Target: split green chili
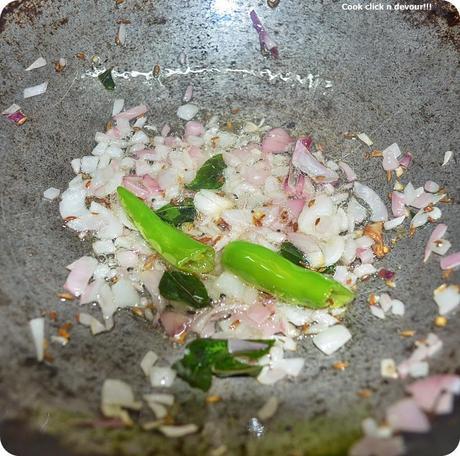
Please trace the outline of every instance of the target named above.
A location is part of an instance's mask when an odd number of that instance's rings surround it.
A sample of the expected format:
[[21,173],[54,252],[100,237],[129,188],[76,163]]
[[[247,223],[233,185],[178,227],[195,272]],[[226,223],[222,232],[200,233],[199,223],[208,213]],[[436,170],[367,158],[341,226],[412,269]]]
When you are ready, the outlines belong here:
[[214,269],[214,261],[215,253],[213,248],[197,241],[188,236],[180,230],[172,226],[164,221],[140,199],[132,193],[123,187],[118,187],[117,192],[122,205],[136,227],[144,238],[150,245],[157,252],[168,262],[180,270],[192,273],[204,273],[209,272]]
[[303,306],[314,308],[321,308],[329,306],[339,307],[347,304],[353,300],[354,294],[340,283],[320,273],[303,268],[294,264],[279,254],[263,246],[244,241],[233,241],[224,248],[222,256],[222,263],[225,267],[243,280],[259,289],[276,296],[283,300]]

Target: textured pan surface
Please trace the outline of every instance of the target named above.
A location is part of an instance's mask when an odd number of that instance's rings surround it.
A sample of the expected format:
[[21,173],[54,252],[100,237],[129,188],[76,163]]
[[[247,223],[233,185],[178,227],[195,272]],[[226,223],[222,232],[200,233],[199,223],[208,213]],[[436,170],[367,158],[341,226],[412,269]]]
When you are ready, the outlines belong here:
[[[194,85],[195,101],[205,111],[221,113],[223,119],[267,119],[274,126],[294,122],[297,133],[310,132],[332,158],[345,157],[364,182],[369,182],[384,196],[389,190],[378,160],[363,160],[367,148],[360,143],[342,138],[345,131],[365,131],[380,149],[393,142],[415,154],[415,164],[405,179],[420,185],[430,178],[447,187],[458,200],[458,165],[439,168],[446,150],[459,151],[458,120],[458,18],[442,3],[435,3],[433,12],[343,12],[340,2],[282,0],[278,9],[270,10],[264,2],[239,1],[127,0],[117,8],[114,1],[51,2],[26,0],[3,14],[0,27],[0,97],[2,110],[16,100],[31,119],[19,128],[0,118],[0,362],[2,435],[14,442],[24,427],[53,434],[66,448],[81,454],[204,454],[224,443],[232,454],[342,454],[359,433],[359,422],[366,413],[380,414],[386,405],[402,395],[402,384],[380,380],[379,359],[389,356],[401,361],[412,349],[413,340],[398,337],[400,329],[415,329],[421,338],[431,330],[436,311],[431,290],[443,282],[436,260],[421,264],[421,252],[431,229],[427,227],[397,245],[381,265],[398,271],[395,295],[408,305],[405,317],[378,321],[367,311],[366,296],[383,283],[377,278],[362,286],[360,295],[346,316],[354,337],[345,350],[325,358],[305,339],[299,352],[308,360],[300,378],[265,388],[250,379],[216,380],[210,394],[221,394],[223,402],[205,406],[204,395],[177,381],[175,391],[181,404],[177,420],[205,425],[202,433],[184,440],[168,441],[157,435],[130,431],[89,430],[80,424],[98,412],[101,385],[106,376],[127,380],[139,395],[149,390],[138,363],[148,348],[162,354],[166,360],[174,360],[179,350],[144,322],[125,312],[116,316],[116,330],[93,339],[83,327],[75,325],[67,348],[52,347],[53,365],[36,364],[26,322],[46,311],[57,310],[59,324],[73,320],[78,309],[76,303],[60,303],[55,297],[66,277],[65,265],[90,249],[62,227],[56,204],[42,201],[42,192],[51,185],[63,189],[71,178],[70,159],[90,153],[94,132],[103,129],[115,97],[124,98],[129,106],[145,102],[151,107],[149,118],[154,124],[166,119],[177,125],[175,113],[187,84]],[[149,71],[155,64],[174,69],[181,50],[186,51],[191,68],[218,68],[221,72],[177,75],[147,84],[143,78],[118,80],[115,93],[106,92],[96,78],[80,78],[90,64],[73,57],[77,52],[100,56],[103,62],[120,70]],[[460,365],[460,316],[454,314],[445,329],[436,331],[446,343],[442,354],[431,361],[431,371],[455,371]],[[249,24],[248,11],[254,6],[280,46],[280,61],[266,60],[259,53],[257,35]],[[449,416],[428,440],[410,440],[413,454],[444,454],[440,447],[449,431],[459,424]],[[281,397],[280,410],[258,438],[248,425],[257,410],[272,393]],[[28,454],[29,442],[36,441],[36,454],[62,454],[55,441],[34,433],[22,440],[21,454]],[[443,220],[450,225],[449,238],[459,249],[459,205],[443,206]],[[57,75],[51,65],[28,73],[23,70],[41,54],[50,62],[64,56],[69,62],[64,73]],[[46,95],[22,101],[22,89],[49,79]],[[289,81],[222,70],[227,68],[292,74]],[[118,19],[130,20],[126,46],[114,45]],[[357,398],[357,391],[366,387],[376,391],[370,399]],[[341,373],[330,366],[341,359],[351,365]],[[307,77],[310,72],[317,87],[309,88]],[[241,108],[238,114],[230,115],[230,108]],[[48,334],[56,333],[56,327],[48,325]],[[219,5],[234,5],[227,12]],[[305,83],[294,80],[297,73]]]

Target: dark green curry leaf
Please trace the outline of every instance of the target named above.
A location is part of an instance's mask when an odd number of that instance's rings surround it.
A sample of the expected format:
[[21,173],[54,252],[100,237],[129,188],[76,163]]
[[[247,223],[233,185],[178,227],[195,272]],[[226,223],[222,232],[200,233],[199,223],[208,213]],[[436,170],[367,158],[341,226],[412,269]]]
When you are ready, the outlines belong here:
[[163,206],[156,211],[156,213],[160,218],[169,223],[175,226],[178,226],[186,222],[193,222],[195,218],[196,214],[196,210],[192,198],[185,198],[182,202],[175,204],[170,203]]
[[114,90],[115,86],[115,84],[112,75],[112,68],[110,68],[98,75],[98,78],[101,82],[105,88],[106,90],[110,90],[110,91]]
[[302,252],[298,248],[288,241],[284,241],[281,245],[279,253],[285,258],[297,265],[304,266],[306,265],[306,261]]
[[[268,353],[274,342],[275,341],[269,340],[250,341],[253,342],[258,342],[259,347],[253,350],[247,350],[234,353],[229,353],[228,340],[212,339],[196,339],[187,346],[184,357],[175,363],[173,367],[177,372],[178,376],[189,383],[191,386],[199,388],[206,392],[211,387],[213,374],[220,377],[242,375],[257,376],[262,367],[254,363],[255,361]],[[265,348],[260,348],[260,345],[265,346]]]
[[198,171],[194,179],[190,184],[186,185],[186,188],[193,190],[208,189],[217,189],[221,188],[225,180],[223,174],[223,172],[226,167],[222,154],[219,154],[212,157],[205,162]]
[[202,308],[208,306],[210,303],[210,299],[204,285],[196,276],[178,271],[165,271],[160,281],[159,286],[160,294],[165,298],[170,300],[183,302],[194,308]]

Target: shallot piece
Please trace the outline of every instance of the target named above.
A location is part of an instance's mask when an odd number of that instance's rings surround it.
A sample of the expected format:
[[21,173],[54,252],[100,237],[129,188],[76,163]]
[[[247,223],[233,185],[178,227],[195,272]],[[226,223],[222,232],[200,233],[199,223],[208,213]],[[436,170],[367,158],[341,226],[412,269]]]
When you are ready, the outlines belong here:
[[17,125],[21,125],[25,123],[27,119],[27,118],[23,113],[20,106],[16,104],[13,104],[10,106],[2,112],[3,117],[4,116],[8,118],[7,119],[13,122]]
[[44,82],[35,86],[25,88],[23,92],[23,98],[25,99],[31,97],[40,95],[45,93],[47,89],[48,84],[48,80]]
[[444,315],[449,313],[453,310],[457,308],[460,303],[460,295],[459,286],[451,284],[447,286],[444,284],[434,290],[434,299],[439,308],[439,314]]
[[400,166],[401,166],[407,169],[408,168],[411,166],[413,159],[413,155],[409,152],[407,152],[400,160],[399,162]]
[[458,251],[442,258],[440,262],[441,269],[446,270],[456,268],[460,265],[460,251]]
[[266,133],[262,141],[262,151],[266,153],[280,153],[287,152],[289,146],[293,141],[290,135],[284,129],[280,128],[274,128]]
[[427,417],[414,400],[409,398],[405,398],[397,402],[388,408],[386,412],[386,418],[391,428],[397,431],[420,433],[428,432],[431,427]]
[[395,191],[394,190],[391,194],[391,200],[392,212],[395,217],[405,216],[405,201],[404,196],[402,193]]
[[177,111],[177,116],[182,119],[187,121],[192,119],[198,112],[199,108],[195,105],[191,104],[186,104],[181,106],[180,106]]
[[305,140],[300,139],[297,140],[292,158],[292,164],[297,168],[308,175],[310,177],[317,182],[323,183],[336,182],[339,178],[336,172],[328,168],[314,157],[305,145]]
[[378,221],[384,221],[388,220],[388,212],[386,207],[384,203],[378,194],[373,190],[369,187],[359,182],[354,182],[354,191],[355,195],[363,200],[368,205],[371,212],[370,220],[375,222]]
[[94,257],[84,256],[67,266],[70,272],[64,285],[65,289],[77,297],[81,295],[88,285],[88,283],[97,267],[98,263]]
[[45,347],[45,338],[44,334],[45,322],[44,318],[36,318],[29,321],[29,326],[32,336],[35,348],[36,353],[36,357],[39,362],[43,361],[44,357]]
[[321,351],[327,355],[330,355],[336,351],[348,342],[352,337],[350,332],[345,326],[341,325],[335,325],[325,330],[313,337],[313,342]]
[[38,59],[33,62],[30,66],[25,69],[25,71],[30,71],[44,66],[48,63],[46,61],[43,57],[39,57]]
[[183,101],[186,103],[190,102],[193,96],[193,87],[192,85],[188,85],[186,89],[183,97]]
[[339,164],[339,166],[345,174],[348,181],[348,182],[352,182],[358,179],[355,173],[351,167],[346,163],[342,161],[340,161]]
[[429,258],[431,254],[433,245],[436,241],[441,240],[445,234],[447,230],[447,225],[441,223],[441,224],[437,225],[431,234],[425,248],[423,261],[426,262]]
[[453,156],[453,152],[451,151],[446,151],[444,155],[443,162],[441,166],[443,166],[447,165],[449,161],[450,161]]
[[124,119],[129,121],[142,115],[146,113],[148,109],[147,105],[142,104],[144,105],[139,105],[117,114],[113,117],[116,120]]
[[279,56],[277,45],[271,38],[265,29],[263,25],[255,11],[251,9],[250,15],[251,21],[259,36],[259,40],[262,54],[266,54],[270,53],[273,58],[278,58]]
[[401,151],[399,147],[396,143],[392,144],[382,151],[383,157],[383,161],[382,163],[384,170],[388,171],[395,170],[400,164],[397,158],[401,155]]

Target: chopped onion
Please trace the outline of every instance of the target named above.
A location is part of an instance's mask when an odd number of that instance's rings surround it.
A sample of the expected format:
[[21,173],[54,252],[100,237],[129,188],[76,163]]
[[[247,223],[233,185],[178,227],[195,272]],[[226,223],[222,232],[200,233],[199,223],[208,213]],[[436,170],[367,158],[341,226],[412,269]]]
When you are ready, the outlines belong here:
[[440,315],[444,315],[448,313],[457,308],[460,303],[460,298],[459,285],[443,285],[434,290],[434,299],[439,308]]
[[187,435],[195,433],[198,431],[198,427],[194,424],[189,424],[185,425],[175,426],[169,425],[165,425],[158,428],[160,432],[161,432],[166,436],[170,438],[176,438],[183,437]]
[[177,312],[167,311],[163,311],[160,316],[160,321],[167,335],[171,337],[176,337],[182,334],[187,328],[190,322],[190,318],[186,315]]
[[25,71],[30,71],[44,66],[47,64],[46,60],[42,57],[40,57],[32,63]]
[[395,299],[392,300],[392,305],[391,310],[394,315],[402,316],[405,312],[405,307],[403,303],[399,300]]
[[277,58],[279,57],[277,45],[271,38],[265,29],[263,25],[255,11],[251,9],[250,13],[250,17],[253,25],[257,32],[259,36],[259,40],[262,54],[270,53],[273,58]]
[[79,315],[78,320],[81,325],[89,327],[93,335],[97,335],[98,334],[106,331],[107,329],[106,328],[101,322],[91,315],[87,313],[81,312]]
[[146,113],[148,109],[149,108],[145,105],[139,105],[122,112],[121,112],[117,114],[113,117],[115,120],[124,119],[128,120],[128,121],[138,117]]
[[296,144],[292,158],[293,165],[316,181],[323,183],[334,182],[338,180],[338,176],[336,172],[328,168],[317,160],[310,152],[304,144],[304,141],[299,139]]
[[191,104],[186,104],[181,106],[180,106],[177,111],[177,116],[182,119],[187,121],[192,119],[198,112],[199,108],[195,105]]
[[459,251],[442,258],[440,262],[441,269],[446,270],[455,268],[459,266],[460,266],[460,251]]
[[70,271],[70,272],[64,285],[64,288],[77,297],[81,295],[87,286],[89,281],[93,274],[98,264],[97,260],[94,257],[84,256],[77,260],[67,267]]
[[289,145],[294,141],[291,137],[288,132],[281,128],[274,128],[266,133],[262,141],[262,151],[266,153],[280,153],[287,152]]
[[124,106],[124,99],[115,99],[113,104],[112,115],[113,116],[115,116],[121,112]]
[[116,44],[123,45],[125,44],[127,33],[127,28],[125,23],[121,23],[119,26],[118,32],[116,38]]
[[451,244],[448,240],[442,239],[433,244],[431,248],[432,252],[442,256],[443,255],[445,255],[450,248]]
[[441,224],[437,225],[431,234],[429,239],[425,248],[424,256],[424,260],[422,261],[426,262],[429,258],[431,254],[433,245],[436,241],[440,240],[445,234],[447,230],[447,225],[441,223]]
[[187,103],[190,102],[193,96],[193,89],[192,85],[188,85],[185,92],[183,97],[183,101]]
[[405,199],[403,194],[399,192],[395,191],[394,190],[391,194],[392,212],[395,217],[405,216]]
[[144,356],[141,361],[140,365],[143,372],[144,372],[145,376],[150,377],[151,372],[152,368],[158,359],[158,355],[154,352],[152,351],[148,351]]
[[390,230],[395,228],[403,223],[405,219],[405,215],[402,215],[402,216],[391,219],[385,222],[384,221],[384,226],[385,230]]
[[102,403],[106,405],[115,405],[126,408],[136,410],[140,410],[142,403],[138,401],[135,401],[133,392],[130,386],[126,383],[120,380],[116,379],[106,379],[103,384],[102,389]]
[[43,361],[44,357],[45,347],[45,334],[44,336],[45,328],[45,322],[44,318],[34,318],[29,321],[29,326],[32,336],[35,348],[36,353],[36,357],[39,362]]
[[313,342],[321,351],[327,355],[330,355],[336,351],[348,342],[352,337],[350,332],[345,326],[341,325],[335,325],[325,330],[313,337]]
[[204,135],[205,131],[204,127],[200,122],[196,121],[188,121],[185,126],[185,135],[188,136],[200,136]]
[[25,99],[31,97],[40,95],[45,93],[47,89],[48,81],[46,81],[38,85],[30,87],[24,89],[23,94],[23,98]]
[[358,139],[359,139],[369,147],[373,145],[373,143],[372,141],[366,133],[360,133],[357,135]]
[[369,187],[359,182],[355,182],[353,187],[355,195],[362,199],[369,207],[371,211],[370,217],[371,221],[386,221],[388,218],[388,214],[387,209],[381,198]]
[[115,306],[118,308],[131,307],[139,305],[140,301],[139,296],[136,290],[128,279],[119,279],[112,287],[113,297]]
[[453,155],[453,152],[451,151],[446,151],[444,155],[443,162],[441,166],[445,166],[451,159]]
[[435,182],[431,181],[427,181],[424,186],[424,188],[427,192],[434,193],[438,192],[440,188],[440,186]]
[[342,161],[340,161],[339,164],[340,167],[345,174],[348,182],[352,182],[358,179],[355,173],[351,167],[346,163]]
[[174,381],[176,376],[176,372],[169,367],[165,367],[153,366],[150,371],[150,382],[153,387],[162,387],[166,388],[171,387]]
[[382,359],[381,362],[381,376],[385,378],[391,378],[395,379],[398,378],[398,375],[395,363],[393,359],[389,358],[387,359]]
[[388,438],[382,438],[371,436],[365,436],[352,446],[349,452],[349,456],[399,456],[403,455],[405,451],[403,438],[399,436]]
[[43,197],[51,201],[55,199],[59,196],[60,192],[60,190],[56,188],[52,187],[49,188],[43,192]]
[[172,394],[158,393],[149,393],[151,394],[146,394],[142,397],[148,402],[153,402],[161,404],[167,406],[172,406],[174,403],[174,397]]
[[386,418],[391,428],[397,431],[420,433],[427,432],[430,430],[430,424],[426,416],[419,408],[413,399],[407,398],[408,399],[403,399],[397,402],[388,408],[386,414]]
[[400,164],[397,158],[401,155],[401,151],[399,147],[396,143],[392,144],[382,151],[383,157],[383,162],[382,162],[384,170],[388,171],[395,170]]
[[257,417],[262,421],[266,421],[273,417],[275,414],[278,408],[279,404],[279,402],[276,396],[271,396],[265,403],[258,411],[257,413]]
[[399,162],[400,166],[401,166],[407,169],[408,168],[411,166],[413,159],[413,155],[409,152],[407,152],[400,160]]
[[222,212],[227,209],[230,209],[233,205],[232,201],[226,198],[222,197],[218,195],[214,192],[210,190],[203,189],[195,194],[194,200],[194,204],[197,211],[207,216],[210,216],[215,218],[219,217]]

